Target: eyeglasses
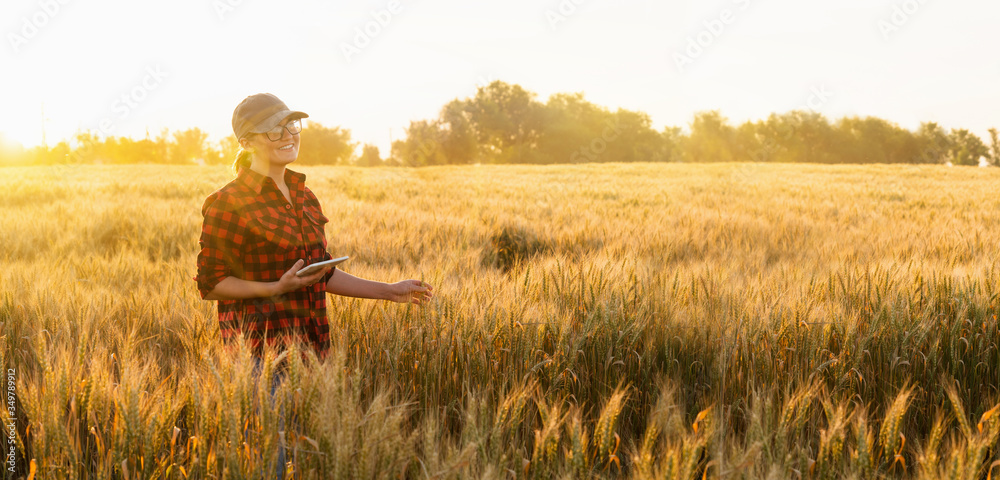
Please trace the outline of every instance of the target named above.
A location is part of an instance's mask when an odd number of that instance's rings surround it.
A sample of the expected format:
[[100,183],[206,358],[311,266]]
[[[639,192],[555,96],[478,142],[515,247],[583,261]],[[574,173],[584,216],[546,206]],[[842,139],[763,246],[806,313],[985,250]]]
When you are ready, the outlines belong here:
[[302,129],[300,120],[296,119],[287,123],[287,124],[283,126],[279,125],[264,133],[271,142],[280,140],[283,136],[284,129],[288,131],[290,135],[294,135],[300,133]]

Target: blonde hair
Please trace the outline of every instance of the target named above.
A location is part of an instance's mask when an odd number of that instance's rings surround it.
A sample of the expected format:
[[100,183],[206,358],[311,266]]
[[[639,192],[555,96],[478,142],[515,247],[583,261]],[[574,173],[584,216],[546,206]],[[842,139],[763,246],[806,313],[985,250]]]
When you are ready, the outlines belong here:
[[[252,151],[246,149],[240,146],[237,151],[232,167],[234,174],[238,175],[241,168],[250,168],[252,160]],[[250,135],[248,135],[242,138],[249,138]]]
[[237,151],[235,159],[232,166],[234,174],[238,174],[241,168],[249,168],[251,164],[252,158],[251,152],[246,150],[240,147]]

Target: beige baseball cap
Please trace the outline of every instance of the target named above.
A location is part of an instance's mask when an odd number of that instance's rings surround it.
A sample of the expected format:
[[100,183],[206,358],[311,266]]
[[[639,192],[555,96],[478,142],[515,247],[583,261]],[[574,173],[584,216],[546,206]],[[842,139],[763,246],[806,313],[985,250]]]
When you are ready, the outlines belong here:
[[264,133],[274,128],[284,119],[290,116],[297,118],[307,118],[308,114],[303,112],[290,110],[285,103],[272,94],[268,93],[261,93],[246,97],[236,108],[233,113],[232,124],[234,133],[238,139],[243,137],[250,133]]

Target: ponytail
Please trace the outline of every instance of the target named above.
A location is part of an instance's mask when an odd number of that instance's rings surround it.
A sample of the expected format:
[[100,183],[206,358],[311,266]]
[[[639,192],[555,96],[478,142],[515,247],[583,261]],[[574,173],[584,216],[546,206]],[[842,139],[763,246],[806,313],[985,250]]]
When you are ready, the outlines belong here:
[[234,174],[238,175],[241,168],[250,168],[252,159],[252,153],[244,148],[240,147],[237,151],[235,159],[232,166]]

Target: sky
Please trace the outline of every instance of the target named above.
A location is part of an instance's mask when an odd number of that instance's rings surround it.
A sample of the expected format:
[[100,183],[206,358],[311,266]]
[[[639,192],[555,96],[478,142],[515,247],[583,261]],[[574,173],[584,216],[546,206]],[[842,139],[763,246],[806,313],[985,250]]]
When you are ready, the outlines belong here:
[[935,121],[947,128],[967,128],[987,141],[987,128],[1000,126],[1000,3],[995,0],[711,0],[511,0],[488,2],[472,0],[270,1],[258,0],[9,0],[0,4],[0,112],[0,134],[27,147],[70,138],[79,131],[136,138],[195,127],[205,130],[213,142],[230,135],[233,108],[247,95],[269,91],[322,125],[349,128],[355,141],[374,144],[387,156],[390,140],[402,138],[410,121],[435,118],[447,101],[474,96],[477,87],[495,80],[521,85],[544,101],[554,93],[582,92],[587,100],[613,110],[621,108],[649,113],[655,128],[688,125],[696,112],[717,109],[734,124],[796,109],[812,109],[831,118],[874,115],[915,130],[922,121]]

